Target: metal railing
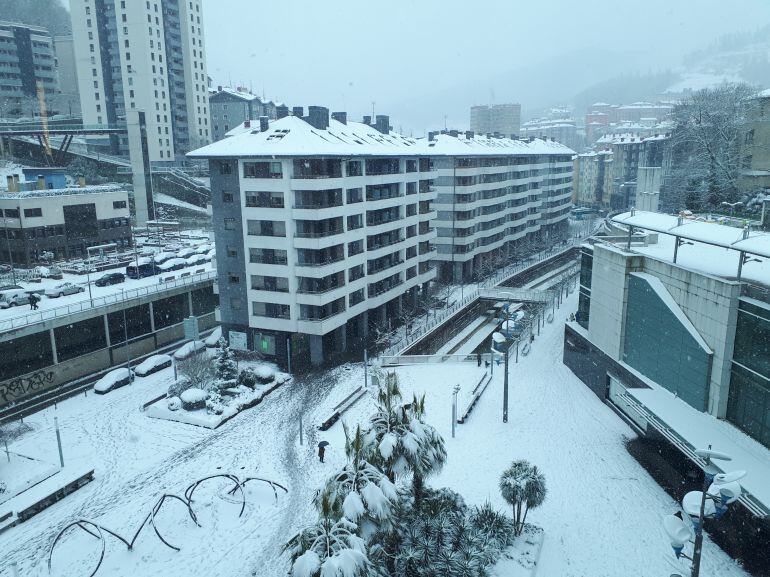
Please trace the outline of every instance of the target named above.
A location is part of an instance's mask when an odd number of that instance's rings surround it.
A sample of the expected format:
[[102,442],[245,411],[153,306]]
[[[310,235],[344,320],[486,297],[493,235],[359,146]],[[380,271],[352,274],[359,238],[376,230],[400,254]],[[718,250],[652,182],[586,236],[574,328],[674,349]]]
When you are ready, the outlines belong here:
[[95,309],[102,307],[156,294],[172,289],[191,285],[216,279],[216,271],[208,271],[206,272],[164,282],[159,278],[159,284],[135,288],[92,299],[87,299],[70,304],[6,319],[0,320],[0,332],[12,330],[49,320],[67,316],[76,313]]

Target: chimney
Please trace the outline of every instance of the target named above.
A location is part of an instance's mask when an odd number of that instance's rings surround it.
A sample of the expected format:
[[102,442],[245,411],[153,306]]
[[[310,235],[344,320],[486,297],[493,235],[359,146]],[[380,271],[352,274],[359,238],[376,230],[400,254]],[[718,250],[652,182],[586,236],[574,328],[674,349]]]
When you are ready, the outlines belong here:
[[259,116],[260,127],[260,131],[263,132],[267,132],[269,129],[269,120],[268,116]]
[[15,184],[13,176],[9,174],[8,176],[7,174],[7,184],[8,192],[16,192],[15,188]]
[[45,190],[46,186],[45,179],[43,175],[38,175],[37,178],[37,190]]
[[219,92],[222,92],[223,88],[223,86],[219,85],[217,88],[218,93]]
[[284,105],[281,105],[276,107],[276,115],[278,119],[281,119],[286,117],[289,115],[289,111],[288,107]]
[[457,130],[450,130],[449,133],[451,137],[457,138],[459,133]]
[[434,131],[429,131],[428,134],[428,140],[430,141],[434,141],[437,133]]
[[317,129],[322,130],[327,130],[329,123],[329,108],[318,106],[308,106],[308,116],[305,120]]
[[486,133],[486,138],[489,139],[491,139],[493,135],[493,133],[489,132]]
[[335,120],[341,123],[346,125],[347,123],[347,113],[345,112],[332,112],[331,117]]
[[474,137],[474,132],[470,130],[465,132],[465,136],[467,140],[472,140]]
[[304,108],[300,106],[294,106],[296,107],[292,107],[292,115],[296,117],[301,118],[304,116]]
[[368,115],[364,115],[366,116],[363,116],[363,124],[367,125],[371,125],[371,121],[372,117]]
[[79,175],[78,178],[78,187],[83,188],[86,186],[86,180],[84,176],[83,175]]
[[380,132],[384,134],[389,134],[389,116],[385,115],[377,115],[376,117],[375,128]]
[[251,127],[251,121],[250,119],[246,119],[244,122],[244,128],[248,128],[247,129]]

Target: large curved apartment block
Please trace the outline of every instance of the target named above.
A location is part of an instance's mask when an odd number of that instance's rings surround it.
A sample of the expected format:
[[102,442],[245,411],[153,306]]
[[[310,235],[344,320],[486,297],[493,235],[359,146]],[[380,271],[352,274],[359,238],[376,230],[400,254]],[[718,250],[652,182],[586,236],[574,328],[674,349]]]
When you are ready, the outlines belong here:
[[437,212],[435,224],[437,232],[435,257],[441,279],[454,282],[466,280],[483,271],[485,264],[500,262],[510,256],[515,249],[528,243],[544,241],[566,225],[571,206],[573,162],[571,149],[557,142],[536,139],[516,140],[493,135],[476,135],[472,132],[451,132],[430,135],[428,145],[436,174],[437,199],[433,205]]

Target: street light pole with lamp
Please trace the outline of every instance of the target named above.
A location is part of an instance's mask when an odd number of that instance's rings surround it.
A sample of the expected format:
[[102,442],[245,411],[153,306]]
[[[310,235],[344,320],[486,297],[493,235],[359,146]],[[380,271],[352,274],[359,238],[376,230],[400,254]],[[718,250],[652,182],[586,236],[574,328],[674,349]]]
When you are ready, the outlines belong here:
[[[725,473],[716,473],[712,460],[731,461],[731,456],[710,449],[699,449],[694,452],[705,462],[703,491],[692,491],[687,493],[682,500],[683,508],[688,517],[689,523],[680,516],[670,515],[664,517],[663,524],[677,559],[683,557],[691,561],[690,577],[699,577],[702,553],[703,525],[706,518],[719,518],[727,511],[728,505],[738,500],[743,490],[738,481],[746,475],[746,471],[736,471]],[[689,542],[693,542],[693,553],[691,557],[684,553],[684,546]],[[682,577],[676,574],[671,577]]]
[[[504,354],[504,375],[503,398],[503,422],[508,423],[508,395],[509,377],[508,373],[509,365],[509,346],[507,337],[502,333],[496,330],[492,336],[494,343],[492,347],[492,354]],[[495,348],[495,344],[504,346],[504,351],[500,351]]]

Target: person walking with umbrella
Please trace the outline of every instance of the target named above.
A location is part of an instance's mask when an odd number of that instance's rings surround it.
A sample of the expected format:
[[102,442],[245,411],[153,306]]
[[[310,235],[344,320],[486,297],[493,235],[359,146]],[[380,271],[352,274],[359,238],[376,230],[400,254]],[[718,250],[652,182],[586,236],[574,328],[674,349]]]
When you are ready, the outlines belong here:
[[327,441],[321,441],[318,445],[318,455],[321,463],[324,463],[324,458],[326,446],[330,445]]

